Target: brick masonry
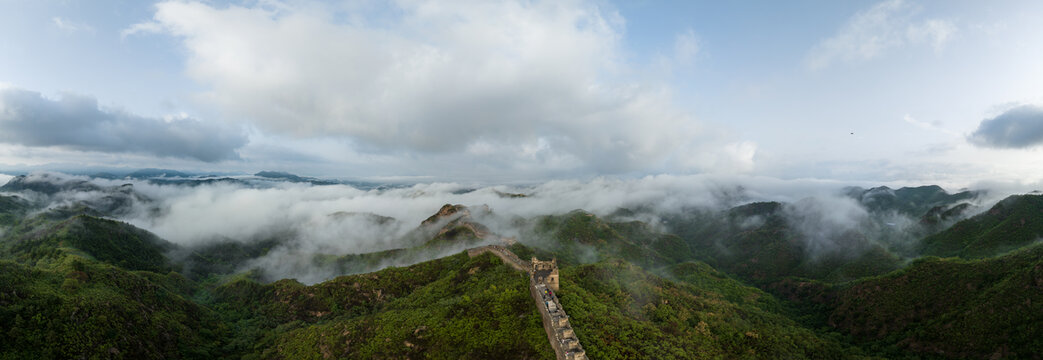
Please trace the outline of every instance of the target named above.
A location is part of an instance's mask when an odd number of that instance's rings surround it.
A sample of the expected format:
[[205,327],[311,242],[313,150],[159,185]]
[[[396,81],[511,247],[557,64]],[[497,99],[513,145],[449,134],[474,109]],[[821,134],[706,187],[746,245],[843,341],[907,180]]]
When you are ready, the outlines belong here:
[[569,318],[562,307],[556,293],[559,287],[558,276],[558,271],[555,260],[547,261],[541,261],[535,258],[530,262],[521,259],[505,247],[498,245],[490,245],[467,250],[469,256],[473,257],[485,253],[490,253],[503,259],[504,263],[517,270],[527,272],[530,276],[530,293],[540,313],[549,342],[554,350],[558,360],[587,360],[586,355],[569,322]]

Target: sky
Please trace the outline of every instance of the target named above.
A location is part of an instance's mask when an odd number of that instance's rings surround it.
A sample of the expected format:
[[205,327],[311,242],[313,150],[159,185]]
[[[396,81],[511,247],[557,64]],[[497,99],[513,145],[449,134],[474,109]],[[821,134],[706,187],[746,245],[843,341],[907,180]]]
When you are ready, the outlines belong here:
[[618,1],[253,1],[0,0],[0,172],[79,168],[172,168],[185,170],[243,172],[276,170],[311,176],[396,181],[534,182],[558,179],[633,178],[656,175],[748,176],[867,183],[940,184],[957,188],[983,182],[1043,182],[1043,28],[1043,2],[1033,1]]

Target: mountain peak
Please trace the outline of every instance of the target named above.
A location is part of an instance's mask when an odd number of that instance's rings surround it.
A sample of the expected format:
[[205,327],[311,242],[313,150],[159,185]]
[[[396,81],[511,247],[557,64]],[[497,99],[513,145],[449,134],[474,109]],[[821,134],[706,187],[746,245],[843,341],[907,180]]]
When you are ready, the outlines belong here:
[[470,213],[466,206],[462,205],[445,204],[434,214],[422,221],[421,225],[431,225],[443,219],[446,219],[456,214],[461,213],[460,217],[466,216],[469,217]]
[[307,180],[297,175],[286,172],[272,171],[261,171],[253,175],[260,177],[276,179],[282,179],[295,182],[302,182]]
[[159,178],[184,178],[191,177],[191,175],[180,171],[165,169],[148,168],[146,169],[141,169],[130,173],[126,177],[138,179]]

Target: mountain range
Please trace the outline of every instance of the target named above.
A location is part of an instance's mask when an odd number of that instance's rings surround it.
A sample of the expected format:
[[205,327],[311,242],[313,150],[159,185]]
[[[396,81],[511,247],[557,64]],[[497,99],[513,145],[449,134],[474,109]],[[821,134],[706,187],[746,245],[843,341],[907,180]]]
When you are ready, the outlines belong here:
[[[402,224],[399,219],[366,212],[329,212],[327,219],[365,225],[408,227],[393,243],[403,246],[374,252],[306,254],[308,265],[337,275],[312,284],[275,277],[256,261],[295,245],[293,231],[275,231],[261,238],[216,237],[204,243],[175,243],[122,220],[130,213],[159,214],[169,211],[161,200],[125,185],[54,174],[17,176],[0,189],[0,330],[0,359],[49,358],[184,358],[315,359],[338,358],[547,359],[555,358],[528,290],[528,278],[491,254],[469,257],[464,250],[487,244],[503,244],[520,258],[556,259],[561,275],[559,299],[590,359],[849,358],[1040,358],[1043,346],[1043,194],[1012,195],[994,204],[982,204],[984,192],[966,191],[951,194],[939,187],[847,189],[840,196],[855,206],[846,215],[813,200],[748,202],[724,208],[688,208],[668,214],[637,207],[600,215],[584,210],[528,216],[507,215],[483,204],[445,204],[420,223]],[[313,180],[286,174],[258,173],[257,177],[316,186]],[[165,183],[161,186],[200,186]]]

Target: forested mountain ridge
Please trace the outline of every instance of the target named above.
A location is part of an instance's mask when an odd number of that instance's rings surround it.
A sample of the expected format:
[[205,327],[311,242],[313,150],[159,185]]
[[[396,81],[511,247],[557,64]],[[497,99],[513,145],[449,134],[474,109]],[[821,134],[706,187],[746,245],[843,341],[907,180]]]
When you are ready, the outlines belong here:
[[[1012,196],[986,211],[923,239],[900,239],[933,251],[943,242],[965,259],[910,256],[908,247],[888,236],[899,229],[887,224],[893,217],[856,216],[835,231],[808,233],[822,213],[816,203],[753,202],[717,211],[699,211],[642,219],[637,211],[602,217],[582,210],[524,218],[499,216],[486,206],[446,205],[405,235],[411,247],[356,254],[313,254],[311,265],[341,274],[308,286],[292,279],[270,279],[256,261],[288,245],[284,234],[252,239],[224,239],[198,245],[175,244],[125,222],[109,218],[148,199],[131,188],[99,187],[89,190],[106,194],[112,189],[134,201],[113,208],[101,201],[68,201],[44,207],[22,189],[2,195],[3,231],[0,235],[0,306],[1,358],[465,358],[554,358],[527,290],[527,278],[489,254],[470,258],[460,250],[490,242],[518,241],[509,248],[521,257],[557,258],[561,268],[561,303],[568,309],[574,329],[591,359],[802,358],[1029,358],[1043,352],[1040,323],[1043,270],[1033,225],[1042,220],[1038,195]],[[396,219],[369,213],[333,212],[328,217],[357,219],[359,224],[398,224]],[[958,203],[937,204],[937,198],[925,197],[933,206],[908,218],[939,216],[938,208],[953,209]],[[510,238],[496,231],[520,228]],[[53,193],[76,192],[82,183]],[[904,229],[920,226],[912,219]]]
[[1039,241],[1043,236],[1043,195],[1013,195],[996,204],[986,212],[959,222],[948,229],[924,239],[921,244],[921,250],[924,255],[945,256],[957,256],[965,258],[983,258],[1014,250]]

